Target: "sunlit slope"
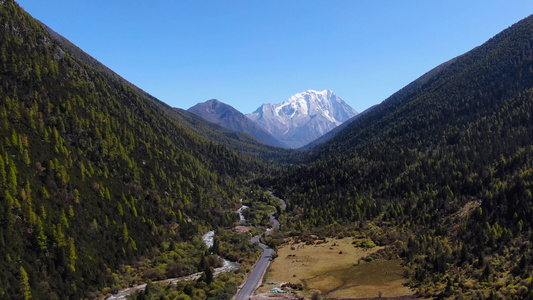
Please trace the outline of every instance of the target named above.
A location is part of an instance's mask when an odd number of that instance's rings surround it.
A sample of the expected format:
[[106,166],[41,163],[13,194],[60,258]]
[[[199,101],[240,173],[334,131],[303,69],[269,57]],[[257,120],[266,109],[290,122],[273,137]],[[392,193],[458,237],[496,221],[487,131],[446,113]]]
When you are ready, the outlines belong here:
[[92,292],[117,282],[113,274],[119,267],[154,256],[163,241],[173,240],[177,243],[188,241],[198,233],[198,225],[223,226],[236,217],[228,212],[238,204],[234,179],[262,169],[263,165],[250,157],[243,157],[227,147],[192,132],[188,125],[180,122],[180,114],[98,65],[90,66],[52,36],[36,21],[12,1],[2,1],[0,7],[0,186],[0,298],[18,299],[30,294],[36,299],[73,299],[86,297]]
[[[313,149],[315,154],[310,163],[296,167],[274,179],[265,180],[265,184],[274,186],[277,193],[288,201],[288,208],[296,217],[289,225],[296,231],[311,227],[338,223],[364,226],[369,220],[393,227],[378,237],[396,246],[397,253],[407,260],[408,274],[413,282],[429,289],[431,295],[444,295],[446,284],[434,285],[448,275],[466,285],[465,277],[472,280],[467,292],[475,290],[486,296],[497,291],[497,276],[503,276],[504,287],[501,294],[518,292],[504,286],[521,276],[530,276],[532,254],[527,245],[533,225],[532,169],[533,163],[533,122],[531,114],[533,107],[533,18],[529,16],[475,49],[441,66],[391,97],[354,121],[329,141]],[[446,293],[454,290],[452,285]]]

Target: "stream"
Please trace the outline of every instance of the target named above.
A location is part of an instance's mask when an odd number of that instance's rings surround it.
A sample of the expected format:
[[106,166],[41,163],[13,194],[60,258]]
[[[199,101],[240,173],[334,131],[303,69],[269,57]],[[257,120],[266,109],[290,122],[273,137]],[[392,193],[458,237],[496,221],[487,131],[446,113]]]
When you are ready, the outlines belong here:
[[242,199],[240,199],[241,206],[238,210],[239,218],[240,223],[242,223],[246,221],[246,219],[243,213],[243,211],[249,208],[248,206],[242,204]]
[[[111,296],[105,299],[107,300],[122,300],[132,293],[139,290],[144,290],[146,286],[146,283],[137,285],[120,291],[114,295]],[[241,265],[237,262],[232,262],[224,258],[222,266],[214,269],[213,275],[217,276],[220,274],[229,272],[238,269]],[[172,278],[159,281],[155,281],[154,283],[160,283],[164,282],[168,284],[175,284],[180,281],[189,281],[196,280],[201,277],[202,272],[198,272],[190,275],[177,278]],[[211,230],[203,235],[202,239],[208,248],[212,248],[214,241],[215,231]]]
[[[232,262],[224,258],[223,259],[223,266],[218,268],[215,268],[214,273],[214,275],[216,275],[238,269],[240,266],[240,264],[236,262]],[[213,246],[214,242],[215,231],[213,229],[205,234],[204,234],[202,238],[207,247],[210,248]]]
[[[107,300],[121,300],[126,299],[127,296],[136,291],[145,289],[146,283],[138,285],[125,289],[124,289],[113,295],[105,299]],[[224,258],[223,259],[223,266],[214,269],[213,275],[217,276],[220,274],[229,272],[238,269],[241,265],[237,262],[232,262]],[[158,283],[165,282],[168,284],[175,284],[180,281],[191,281],[200,278],[202,272],[198,272],[187,276],[177,278],[173,278],[154,282],[154,283]],[[215,231],[211,230],[206,233],[201,238],[208,248],[212,247],[214,243]],[[240,224],[246,221],[243,211],[249,208],[248,206],[242,204],[242,198],[241,201],[241,206],[238,210]],[[272,218],[276,221],[272,213],[270,216],[272,222]],[[270,230],[276,229],[279,228],[279,225],[275,228],[276,226]],[[285,203],[282,199],[283,207],[285,207]]]

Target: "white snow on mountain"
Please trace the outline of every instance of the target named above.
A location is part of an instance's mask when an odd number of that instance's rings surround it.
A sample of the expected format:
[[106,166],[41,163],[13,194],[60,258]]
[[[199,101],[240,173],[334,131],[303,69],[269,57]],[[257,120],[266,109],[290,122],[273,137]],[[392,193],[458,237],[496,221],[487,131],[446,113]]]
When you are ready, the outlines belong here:
[[254,112],[246,115],[250,119],[264,128],[277,138],[281,140],[291,148],[299,148],[311,142],[357,114],[357,112],[347,104],[333,92],[329,89],[322,91],[310,90],[300,93],[294,95],[284,102],[277,104],[264,104]]

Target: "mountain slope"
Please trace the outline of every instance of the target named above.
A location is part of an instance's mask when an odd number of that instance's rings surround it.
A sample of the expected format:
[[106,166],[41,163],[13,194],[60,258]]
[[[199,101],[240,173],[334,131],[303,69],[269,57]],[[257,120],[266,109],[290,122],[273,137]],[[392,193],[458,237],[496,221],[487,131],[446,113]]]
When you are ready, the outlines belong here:
[[265,130],[249,119],[242,113],[230,106],[215,99],[195,105],[187,110],[209,121],[220,125],[226,128],[237,131],[246,133],[265,144],[276,147],[284,147],[284,145]]
[[40,23],[61,45],[64,51],[79,59],[84,63],[96,69],[104,74],[108,77],[118,81],[139,94],[144,100],[152,103],[164,112],[166,116],[172,119],[190,131],[213,141],[224,144],[226,147],[245,154],[271,161],[284,162],[290,160],[291,156],[289,152],[271,146],[267,143],[258,143],[256,139],[252,138],[248,135],[239,133],[221,126],[215,126],[201,118],[198,118],[193,114],[182,109],[173,108],[162,102],[131,83],[113,71],[73,44],[67,39],[44,24]]
[[261,126],[291,148],[299,148],[311,142],[357,114],[357,112],[350,107],[341,99],[330,90],[326,90],[319,92],[313,90],[309,90],[295,95],[280,104],[264,104],[254,112],[246,116]]
[[[272,181],[268,181],[288,203],[289,210],[297,215],[286,225],[293,230],[300,230],[298,220],[304,220],[309,227],[338,223],[357,224],[356,228],[365,229],[370,224],[381,227],[382,232],[374,228],[369,234],[375,239],[394,246],[394,255],[401,255],[406,261],[406,270],[412,286],[418,288],[421,296],[449,297],[455,294],[471,298],[487,298],[491,296],[503,298],[524,298],[532,292],[533,286],[523,279],[531,276],[533,252],[529,246],[533,227],[532,169],[533,163],[533,122],[531,112],[533,105],[533,17],[529,17],[499,34],[484,44],[436,69],[353,121],[329,141],[317,147],[313,162],[297,167]],[[512,287],[517,281],[524,286],[518,291]]]
[[353,117],[339,125],[315,140],[301,148],[301,150],[305,150],[314,148],[315,149],[319,148],[318,146],[326,142],[331,139],[338,133],[341,131],[358,118],[372,110],[375,106],[375,105],[371,107],[360,113],[359,113]]
[[[151,261],[164,251],[166,256],[179,257],[178,268],[171,271],[172,263],[156,271],[171,274],[198,271],[198,258],[206,249],[197,238],[203,227],[227,226],[236,216],[230,213],[238,203],[237,189],[233,180],[261,170],[265,165],[248,156],[242,156],[222,145],[195,134],[178,120],[179,113],[96,65],[92,67],[52,36],[13,1],[7,0],[0,3],[0,100],[0,258],[0,299],[77,299],[101,296],[98,291],[119,286],[123,277],[138,276],[133,267],[152,268]],[[167,246],[170,240],[174,248]]]

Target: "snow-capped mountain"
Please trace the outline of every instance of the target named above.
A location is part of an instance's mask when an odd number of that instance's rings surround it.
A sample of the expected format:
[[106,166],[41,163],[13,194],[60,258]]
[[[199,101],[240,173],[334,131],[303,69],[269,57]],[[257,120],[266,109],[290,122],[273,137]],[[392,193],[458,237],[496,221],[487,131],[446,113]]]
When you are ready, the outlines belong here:
[[300,93],[294,95],[287,100],[279,104],[264,104],[254,112],[246,116],[264,128],[279,140],[283,142],[291,148],[299,148],[313,141],[358,113],[333,92],[329,90],[320,91],[310,90]]

